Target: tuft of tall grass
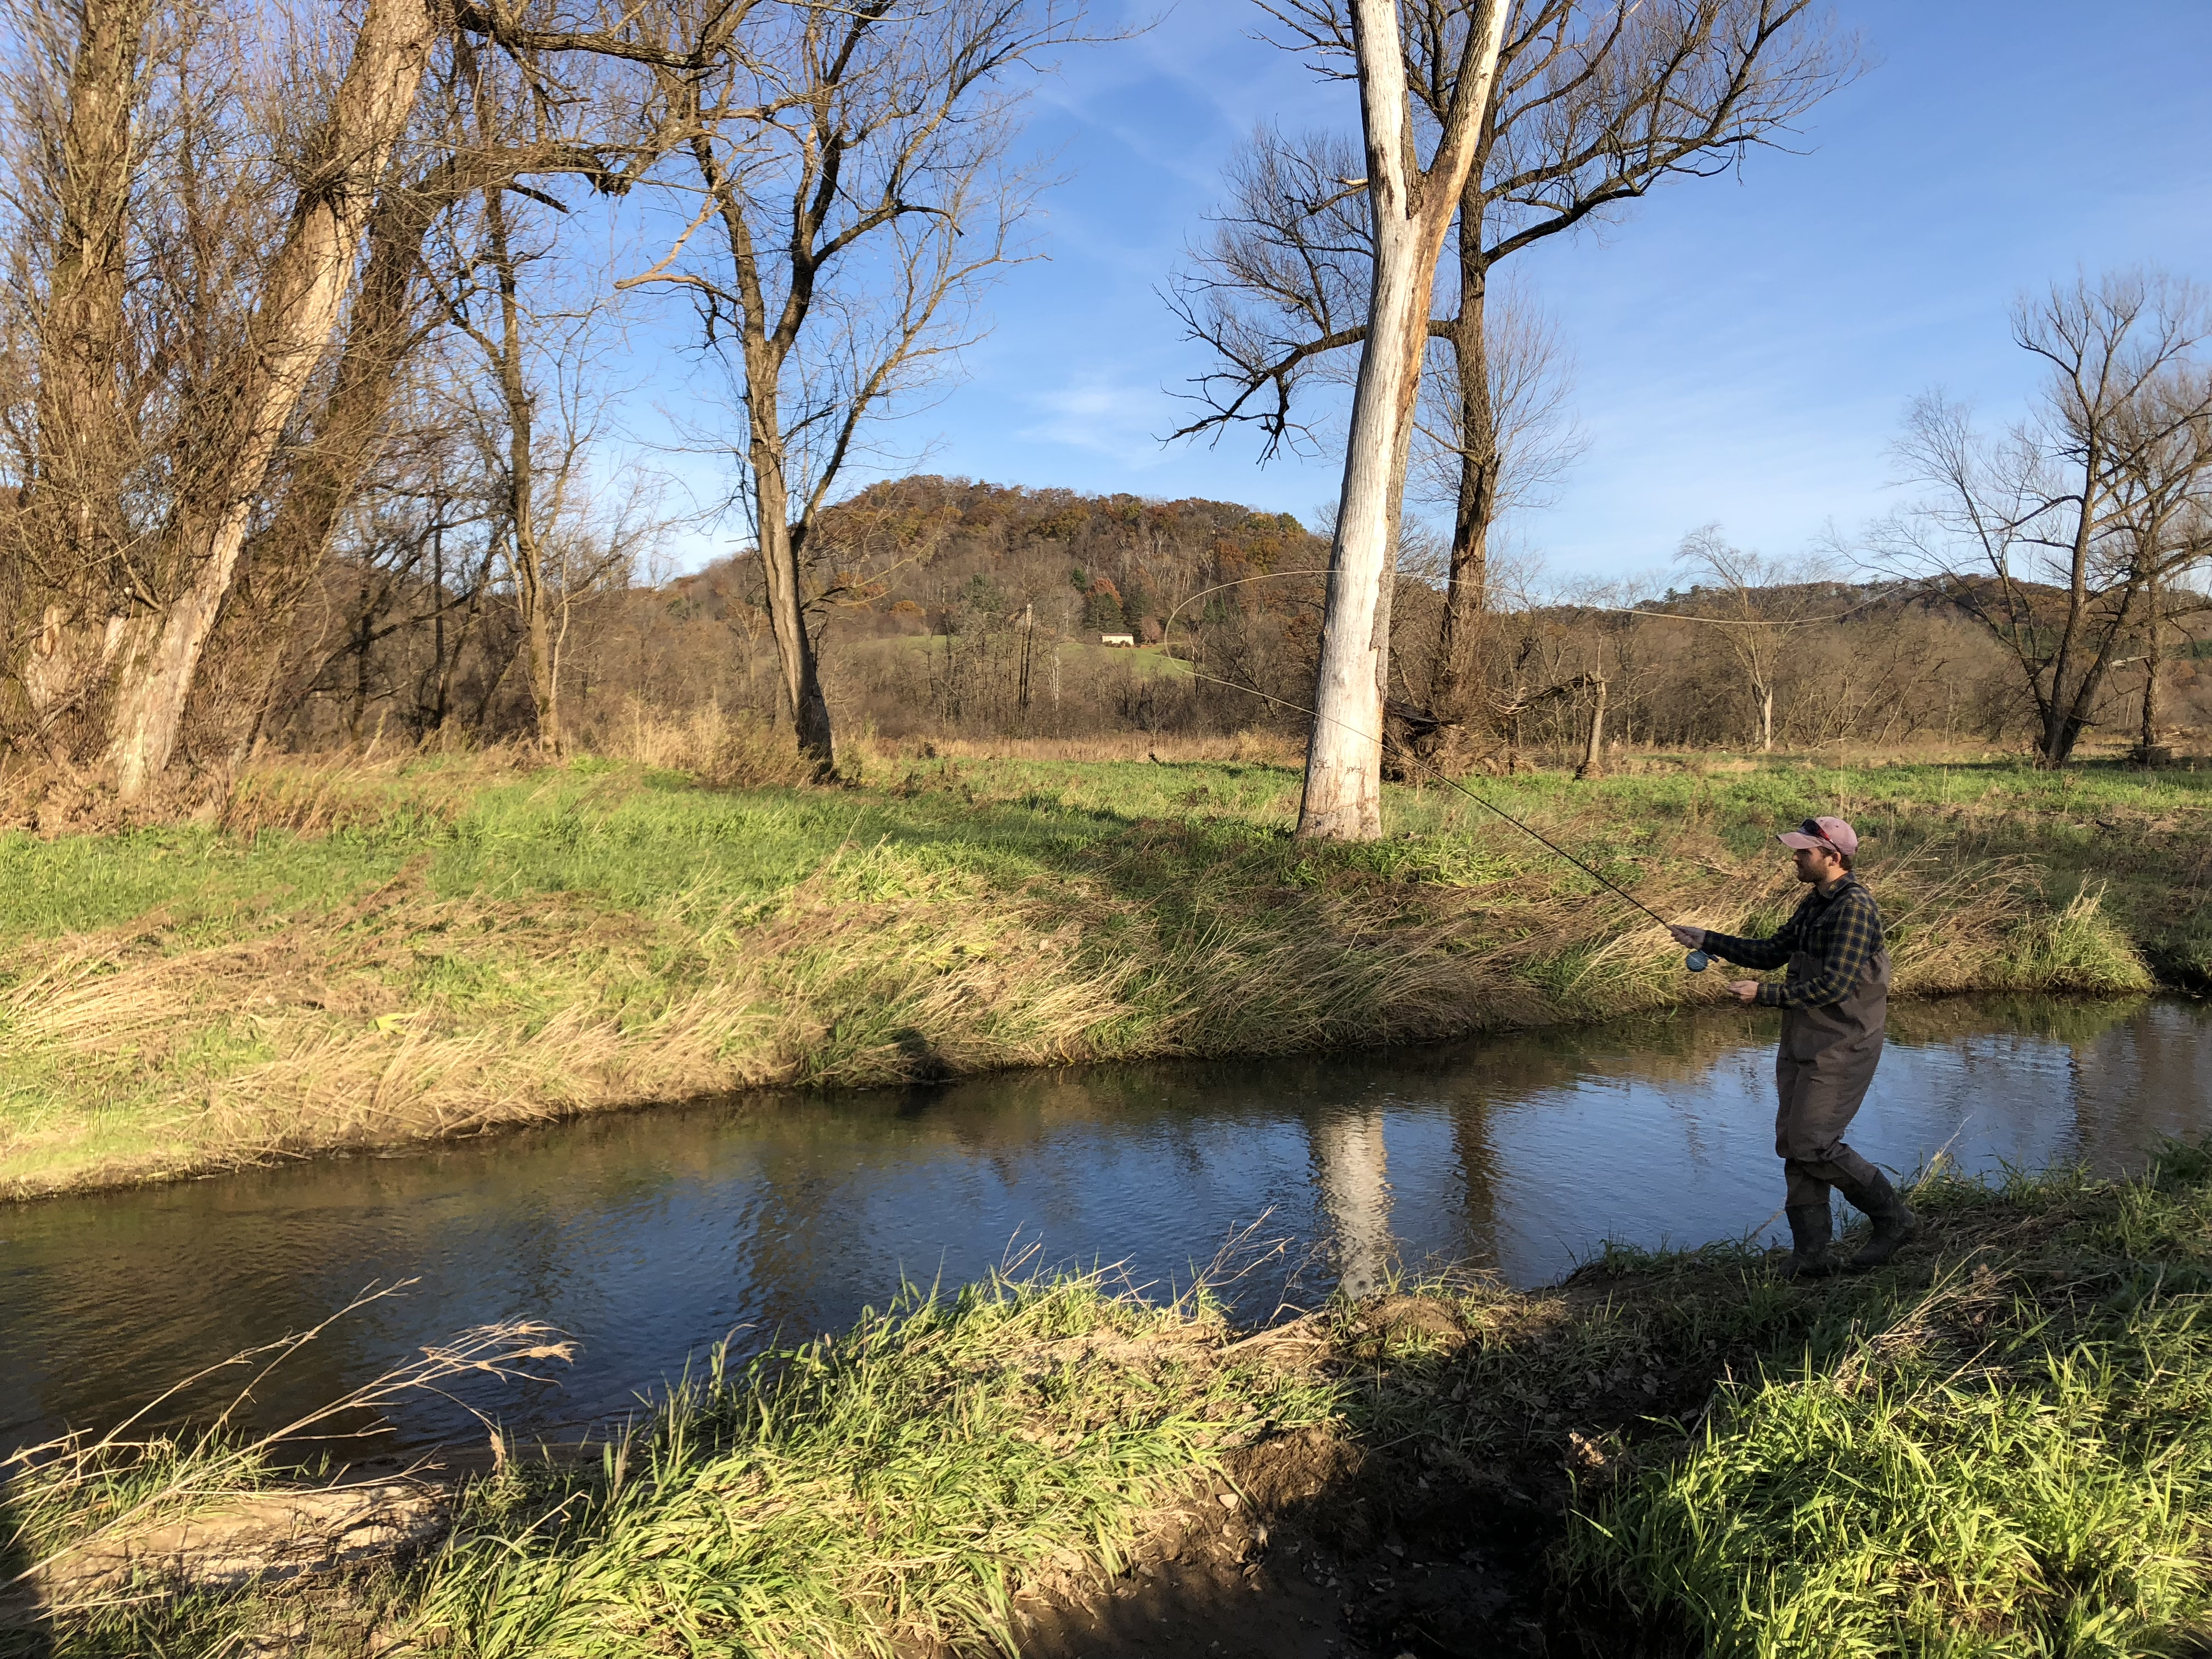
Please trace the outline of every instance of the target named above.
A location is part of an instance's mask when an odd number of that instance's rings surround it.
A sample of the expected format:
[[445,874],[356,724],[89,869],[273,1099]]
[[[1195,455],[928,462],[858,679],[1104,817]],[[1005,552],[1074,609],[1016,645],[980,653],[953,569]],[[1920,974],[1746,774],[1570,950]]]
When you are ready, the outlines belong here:
[[2062,908],[2031,910],[2013,934],[2006,957],[1990,979],[2008,986],[2097,994],[2144,993],[2154,988],[2155,981],[2141,953],[2112,921],[2104,910],[2105,885],[2086,884]]
[[789,732],[781,732],[750,713],[726,711],[713,704],[683,715],[669,715],[630,698],[620,710],[598,714],[576,734],[580,751],[590,757],[635,763],[714,787],[740,788],[804,785],[812,781],[812,766],[802,761]]
[[1835,1342],[1808,1345],[1794,1361],[1772,1354],[1753,1377],[1724,1382],[1682,1457],[1618,1491],[1576,1530],[1567,1559],[1577,1577],[1604,1585],[1649,1615],[1680,1620],[1712,1655],[1824,1659],[1873,1654],[2132,1656],[2162,1652],[2212,1613],[2212,1154],[2178,1147],[2145,1179],[2117,1183],[2058,1176],[1996,1191],[1938,1178],[1923,1182],[1915,1199],[1939,1224],[1984,1212],[1990,1245],[1949,1258],[1928,1281],[1893,1283]]
[[1334,1401],[1327,1387],[1221,1348],[1219,1322],[1200,1302],[1152,1308],[1091,1274],[1031,1283],[997,1279],[946,1297],[914,1291],[844,1334],[773,1353],[733,1371],[720,1352],[586,1470],[514,1467],[468,1496],[448,1546],[431,1566],[409,1629],[422,1644],[467,1659],[617,1659],[682,1650],[772,1656],[895,1653],[926,1644],[1017,1651],[1011,1599],[1025,1574],[1048,1565],[1115,1565],[1146,1510],[1261,1429],[1322,1422]]
[[462,756],[415,757],[400,753],[382,760],[341,755],[250,764],[240,769],[208,805],[216,824],[227,834],[250,839],[270,830],[310,836],[369,830],[393,838],[434,832],[461,817],[472,798],[488,785],[530,774],[542,764],[533,748],[504,745]]

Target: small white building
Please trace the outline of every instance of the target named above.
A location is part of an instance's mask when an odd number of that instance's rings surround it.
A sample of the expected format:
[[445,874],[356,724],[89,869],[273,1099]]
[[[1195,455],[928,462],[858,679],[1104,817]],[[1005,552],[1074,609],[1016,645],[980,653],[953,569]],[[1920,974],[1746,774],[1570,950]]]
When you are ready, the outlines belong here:
[[1099,635],[1099,642],[1103,647],[1134,647],[1136,642],[1133,635],[1127,633],[1109,633]]

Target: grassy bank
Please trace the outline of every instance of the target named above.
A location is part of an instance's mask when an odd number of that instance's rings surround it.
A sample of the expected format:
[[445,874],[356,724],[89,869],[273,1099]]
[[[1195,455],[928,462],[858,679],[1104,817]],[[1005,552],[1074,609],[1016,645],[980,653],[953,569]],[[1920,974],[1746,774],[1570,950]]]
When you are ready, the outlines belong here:
[[[247,1638],[289,1630],[295,1651],[535,1654],[1184,1653],[1632,1653],[1838,1659],[1864,1654],[2133,1656],[2197,1651],[2212,1626],[2212,1147],[2177,1147],[2142,1178],[2100,1182],[2066,1173],[1989,1187],[1935,1176],[1916,1191],[1929,1233],[1884,1272],[1802,1286],[1782,1283],[1739,1246],[1657,1257],[1614,1253],[1547,1291],[1514,1294],[1476,1278],[1404,1287],[1247,1335],[1226,1329],[1201,1298],[1149,1309],[1091,1279],[982,1286],[896,1309],[741,1371],[708,1369],[584,1467],[512,1462],[453,1498],[445,1541],[295,1583],[177,1588],[143,1564],[72,1613],[48,1607],[10,1626],[42,1655],[272,1650]],[[14,1483],[15,1559],[59,1536],[32,1475]],[[94,1529],[101,1510],[74,1498],[62,1508]]]
[[[336,1148],[390,1146],[580,1111],[768,1085],[878,1084],[1003,1067],[1404,1041],[1658,1009],[1719,993],[1720,975],[1687,976],[1662,931],[1458,794],[1393,788],[1382,843],[1337,848],[1290,841],[1298,776],[1278,760],[1103,761],[870,757],[858,788],[742,787],[762,758],[726,734],[667,746],[663,765],[588,759],[538,770],[488,757],[253,769],[178,821],[115,827],[59,789],[36,807],[37,829],[0,831],[0,1195],[154,1179]],[[2004,763],[1834,768],[1686,760],[1583,786],[1549,775],[1479,786],[1668,915],[1742,932],[1777,921],[1794,899],[1770,834],[1814,809],[1848,812],[1870,837],[1863,868],[1891,917],[1899,989],[2118,991],[2203,979],[2212,966],[2212,772],[2038,774]]]

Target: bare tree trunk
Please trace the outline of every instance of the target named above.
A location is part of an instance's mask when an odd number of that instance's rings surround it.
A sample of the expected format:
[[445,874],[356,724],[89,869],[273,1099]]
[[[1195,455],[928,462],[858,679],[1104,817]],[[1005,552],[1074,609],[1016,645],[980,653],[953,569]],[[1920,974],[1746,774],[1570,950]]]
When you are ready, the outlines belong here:
[[80,568],[95,567],[114,558],[121,531],[119,484],[126,435],[118,403],[117,369],[122,347],[127,255],[125,226],[133,171],[131,133],[150,0],[86,0],[70,82],[58,184],[58,240],[40,327],[37,415],[40,469],[33,495],[45,501],[47,522],[62,539],[63,556]]
[[2155,568],[2148,573],[2146,597],[2149,610],[2138,757],[2145,765],[2153,763],[2158,746],[2158,689],[2162,642],[2161,633],[2162,609]]
[[1760,746],[1762,752],[1771,752],[1773,744],[1773,720],[1774,691],[1771,684],[1763,684],[1759,687],[1760,714]]
[[1575,773],[1577,780],[1595,779],[1603,777],[1602,744],[1609,684],[1603,677],[1593,675],[1590,681],[1595,695],[1584,754]]
[[1370,337],[1376,343],[1363,356],[1328,574],[1315,711],[1297,834],[1303,837],[1362,841],[1380,837],[1381,738],[1387,677],[1388,622],[1382,601],[1389,556],[1397,533],[1410,436],[1413,374],[1401,345],[1411,319],[1425,324],[1426,284],[1417,280],[1418,249],[1395,246],[1390,228],[1409,240],[1413,226],[1379,228]]
[[1406,76],[1395,0],[1352,0],[1366,144],[1375,251],[1367,330],[1355,395],[1328,576],[1314,715],[1297,834],[1305,838],[1367,840],[1379,838],[1382,734],[1388,653],[1388,611],[1382,589],[1397,532],[1437,262],[1474,162],[1481,112],[1488,103],[1507,9],[1503,0],[1486,0],[1470,29],[1451,112],[1426,174],[1415,167]]
[[[2085,596],[2080,607],[2071,611],[2052,669],[2051,694],[2037,761],[2038,766],[2054,769],[2064,766],[2070,759],[2082,733],[2094,723],[2096,704],[2112,666],[2114,649],[2127,634],[2142,588],[2140,582],[2130,581],[2121,589],[2117,616],[2094,644],[2079,639],[2089,605]],[[2088,658],[2069,694],[2063,676],[2077,641]],[[2087,566],[2084,554],[2076,571]]]
[[246,544],[236,585],[208,648],[191,717],[194,743],[220,742],[239,757],[264,721],[278,686],[294,614],[315,579],[337,528],[379,450],[400,368],[416,337],[413,286],[426,236],[438,216],[459,199],[460,170],[449,162],[408,185],[386,188],[368,225],[368,258],[331,389],[270,520]]
[[424,0],[370,0],[353,55],[329,115],[312,142],[309,167],[289,235],[271,263],[236,386],[225,447],[215,472],[176,504],[166,531],[169,556],[191,578],[162,614],[158,632],[124,665],[107,752],[123,798],[134,799],[167,764],[202,651],[232,582],[251,514],[283,431],[326,347],[352,277],[355,258],[391,154],[410,118],[437,27]]
[[[798,541],[789,520],[790,505],[784,473],[785,457],[773,400],[758,397],[752,401],[750,460],[756,489],[759,550],[766,586],[767,608],[779,662],[778,712],[792,719],[799,750],[812,762],[816,776],[825,781],[836,774],[832,726],[820,682],[813,640],[806,627],[800,583]],[[777,384],[773,369],[748,368],[749,380],[755,386]]]
[[2084,676],[2079,695],[2069,696],[2067,681],[2088,606],[2087,576],[2106,458],[2094,434],[2089,436],[2079,463],[2081,480],[2080,502],[2069,559],[2066,616],[2051,665],[2051,692],[2037,763],[2046,769],[2062,767],[2070,757],[2086,719],[2110,644]]
[[1453,326],[1460,411],[1459,482],[1436,665],[1430,692],[1431,712],[1445,725],[1465,723],[1482,688],[1481,635],[1487,604],[1487,532],[1497,511],[1499,459],[1485,333],[1487,270],[1483,259],[1481,216],[1477,201],[1462,201],[1459,232],[1461,311]]
[[100,715],[85,703],[123,635],[108,622],[128,610],[122,491],[132,445],[119,398],[128,262],[126,225],[135,169],[131,129],[142,76],[150,0],[84,0],[75,39],[53,191],[58,213],[45,305],[39,314],[35,467],[26,497],[27,538],[8,587],[31,578],[13,598],[45,615],[35,626],[27,615],[8,629],[9,647],[27,638],[38,641],[21,672],[30,715],[42,731],[69,710],[76,730]]
[[552,640],[538,514],[535,466],[536,403],[524,372],[522,329],[516,264],[508,234],[503,189],[496,185],[484,191],[485,228],[499,294],[501,331],[494,358],[507,429],[507,509],[513,543],[513,569],[526,674],[534,704],[538,748],[548,757],[559,754],[561,740],[556,660]]

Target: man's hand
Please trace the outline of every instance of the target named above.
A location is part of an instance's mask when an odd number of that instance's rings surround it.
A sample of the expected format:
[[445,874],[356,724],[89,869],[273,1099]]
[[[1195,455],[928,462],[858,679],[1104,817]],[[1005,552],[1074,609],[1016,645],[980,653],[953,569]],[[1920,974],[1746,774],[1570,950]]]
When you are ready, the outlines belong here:
[[1742,1003],[1750,1004],[1755,1001],[1759,987],[1759,982],[1747,980],[1731,982],[1727,989]]
[[1703,948],[1707,931],[1698,927],[1669,924],[1669,930],[1675,942],[1687,949],[1695,950]]

